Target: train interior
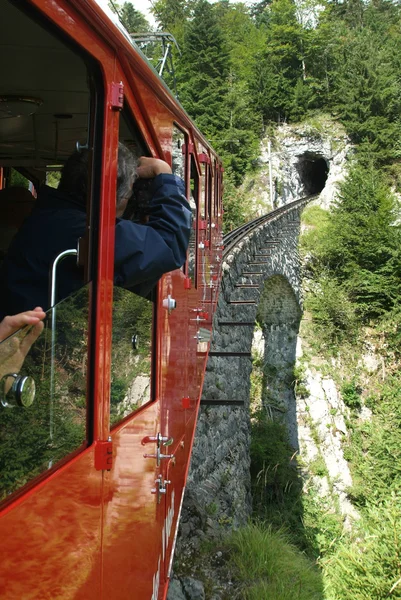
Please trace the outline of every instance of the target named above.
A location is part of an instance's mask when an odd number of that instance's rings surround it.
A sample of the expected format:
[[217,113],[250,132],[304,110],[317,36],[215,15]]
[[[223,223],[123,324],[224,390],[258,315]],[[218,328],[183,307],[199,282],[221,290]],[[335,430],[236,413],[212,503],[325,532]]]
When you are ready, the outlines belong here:
[[81,58],[56,35],[32,16],[21,11],[15,5],[3,0],[0,24],[0,51],[3,58],[0,86],[0,209],[2,213],[1,230],[2,246],[0,250],[4,257],[11,236],[19,227],[35,202],[36,191],[42,183],[57,185],[60,168],[78,144],[86,145],[88,138],[90,96],[87,67]]

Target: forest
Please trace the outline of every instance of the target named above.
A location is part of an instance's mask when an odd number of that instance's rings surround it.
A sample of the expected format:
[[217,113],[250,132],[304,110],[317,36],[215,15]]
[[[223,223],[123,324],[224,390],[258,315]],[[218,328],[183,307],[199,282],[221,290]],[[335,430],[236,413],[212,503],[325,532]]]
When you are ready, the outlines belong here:
[[[159,30],[173,33],[181,51],[174,49],[175,78],[167,72],[166,80],[192,118],[221,155],[225,168],[224,218],[226,231],[253,217],[243,184],[247,174],[257,172],[261,138],[283,123],[299,123],[325,114],[345,128],[353,149],[346,178],[330,211],[315,207],[305,210],[304,222],[307,230],[300,241],[308,286],[304,307],[310,321],[305,335],[315,355],[325,361],[325,374],[335,377],[348,412],[345,452],[354,482],[347,494],[361,516],[352,531],[344,531],[337,511],[304,494],[303,507],[291,492],[299,484],[281,428],[262,419],[254,425],[252,467],[255,472],[268,462],[276,494],[267,510],[255,507],[256,520],[248,530],[237,532],[229,543],[234,556],[236,578],[245,582],[241,598],[285,600],[381,600],[401,597],[401,468],[400,395],[399,371],[401,330],[401,216],[399,195],[401,191],[401,10],[399,2],[384,0],[298,0],[264,0],[250,4],[200,0],[154,0],[152,10]],[[112,3],[129,32],[151,30],[144,16],[129,3],[118,5]],[[360,358],[369,343],[382,363],[380,374],[361,373]],[[159,50],[149,45],[144,50],[155,65]],[[370,420],[361,419],[361,408],[369,409]],[[300,392],[301,371],[294,375]],[[318,475],[324,473],[324,465],[314,466]]]

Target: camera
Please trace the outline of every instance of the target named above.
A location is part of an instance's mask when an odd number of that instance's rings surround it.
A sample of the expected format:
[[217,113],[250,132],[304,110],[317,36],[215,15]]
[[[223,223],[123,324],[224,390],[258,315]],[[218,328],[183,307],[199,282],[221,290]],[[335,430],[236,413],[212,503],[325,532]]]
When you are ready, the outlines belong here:
[[133,185],[132,193],[124,213],[124,218],[140,222],[145,220],[149,213],[149,206],[152,196],[150,189],[153,179],[149,179],[137,178]]

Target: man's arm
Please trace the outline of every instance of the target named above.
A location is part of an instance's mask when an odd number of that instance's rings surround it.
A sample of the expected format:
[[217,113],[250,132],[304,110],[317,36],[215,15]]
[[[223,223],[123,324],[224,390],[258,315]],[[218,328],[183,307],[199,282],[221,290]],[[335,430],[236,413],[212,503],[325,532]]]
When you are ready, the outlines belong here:
[[162,274],[178,268],[185,262],[192,223],[192,214],[185,196],[184,182],[178,177],[172,174],[169,165],[161,160],[141,157],[138,169],[138,175],[145,178],[154,177],[150,190],[152,198],[149,208],[149,221],[145,224],[140,224],[125,220],[119,220],[116,225],[115,256],[115,284],[124,287],[130,287],[146,282],[148,288],[155,284]]

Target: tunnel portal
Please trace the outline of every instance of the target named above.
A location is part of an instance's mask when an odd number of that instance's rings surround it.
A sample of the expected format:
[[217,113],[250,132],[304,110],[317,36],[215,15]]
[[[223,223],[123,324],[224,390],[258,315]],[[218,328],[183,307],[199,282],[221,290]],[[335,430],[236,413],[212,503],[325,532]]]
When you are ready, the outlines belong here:
[[307,195],[319,194],[324,188],[326,183],[329,170],[329,167],[326,159],[321,156],[310,153],[306,153],[300,156],[297,166],[297,169],[306,194]]

